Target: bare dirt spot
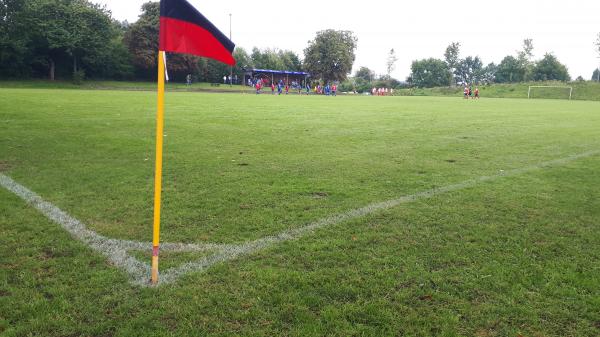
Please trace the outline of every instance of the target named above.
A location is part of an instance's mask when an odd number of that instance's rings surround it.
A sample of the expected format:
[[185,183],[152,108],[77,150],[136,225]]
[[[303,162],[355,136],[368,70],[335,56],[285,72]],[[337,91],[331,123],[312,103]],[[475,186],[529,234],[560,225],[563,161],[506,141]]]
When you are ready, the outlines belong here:
[[313,198],[318,198],[316,199],[325,198],[329,196],[330,195],[326,192],[318,191],[320,192],[312,192],[311,194]]
[[453,159],[448,159],[444,161],[446,161],[446,162],[450,163],[454,163],[457,161]]
[[12,166],[8,161],[4,161],[0,160],[0,172],[7,171],[12,168]]

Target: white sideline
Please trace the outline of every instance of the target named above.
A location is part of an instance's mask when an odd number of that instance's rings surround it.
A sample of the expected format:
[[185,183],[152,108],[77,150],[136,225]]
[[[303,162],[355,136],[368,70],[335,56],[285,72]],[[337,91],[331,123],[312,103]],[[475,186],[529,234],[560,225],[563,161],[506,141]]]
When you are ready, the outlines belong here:
[[[439,188],[435,188],[389,200],[372,204],[327,217],[301,227],[284,231],[275,235],[236,245],[166,243],[161,245],[161,250],[183,252],[209,252],[209,256],[161,272],[159,284],[170,284],[189,272],[203,271],[216,264],[227,261],[262,250],[283,242],[298,239],[309,234],[318,229],[368,215],[378,211],[389,209],[399,205],[433,197],[438,195],[471,187],[481,183],[517,175],[555,165],[562,165],[583,158],[599,154],[599,150],[586,152],[522,168],[505,171],[496,175],[479,177]],[[129,254],[129,250],[151,250],[152,242],[140,242],[107,238],[89,229],[82,223],[50,203],[45,201],[41,197],[0,172],[0,185],[13,193],[38,210],[48,218],[59,224],[74,237],[107,257],[110,262],[126,271],[131,277],[131,283],[142,286],[149,286],[150,265],[142,262]]]

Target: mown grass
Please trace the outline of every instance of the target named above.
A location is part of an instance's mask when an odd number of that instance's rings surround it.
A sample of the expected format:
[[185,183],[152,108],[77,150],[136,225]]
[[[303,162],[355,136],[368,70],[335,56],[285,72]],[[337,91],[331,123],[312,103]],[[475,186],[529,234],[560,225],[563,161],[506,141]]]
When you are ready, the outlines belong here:
[[[0,189],[0,332],[8,336],[129,335],[188,336],[206,335],[303,336],[331,335],[488,336],[597,336],[600,332],[600,236],[597,223],[600,218],[600,158],[595,156],[423,200],[317,231],[313,235],[213,267],[204,273],[193,273],[169,286],[145,289],[130,285],[126,275],[5,190]],[[598,102],[483,99],[479,101],[429,97],[283,97],[170,92],[167,96],[163,225],[163,241],[239,243],[309,223],[324,216],[392,198],[595,149],[600,145]],[[149,92],[1,89],[0,170],[110,238],[150,241],[151,233],[155,94]],[[194,256],[164,255],[163,263],[174,265]],[[148,252],[135,252],[142,259]]]
[[[54,81],[46,80],[0,80],[0,88],[42,89],[71,89],[82,90],[120,90],[143,91],[156,91],[156,82],[130,81],[87,80],[80,84],[76,84],[71,81],[59,80]],[[237,85],[231,85],[220,83],[212,83],[195,82],[190,85],[178,82],[167,82],[165,87],[167,91],[205,91],[228,92],[252,92],[253,88]]]

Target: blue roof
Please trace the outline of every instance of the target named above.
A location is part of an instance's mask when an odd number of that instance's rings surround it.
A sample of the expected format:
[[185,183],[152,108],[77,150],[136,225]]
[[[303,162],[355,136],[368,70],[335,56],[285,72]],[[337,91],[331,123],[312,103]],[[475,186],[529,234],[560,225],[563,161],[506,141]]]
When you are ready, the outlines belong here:
[[311,75],[308,73],[304,72],[284,71],[277,70],[257,69],[251,69],[252,72],[267,73],[277,74],[292,75]]

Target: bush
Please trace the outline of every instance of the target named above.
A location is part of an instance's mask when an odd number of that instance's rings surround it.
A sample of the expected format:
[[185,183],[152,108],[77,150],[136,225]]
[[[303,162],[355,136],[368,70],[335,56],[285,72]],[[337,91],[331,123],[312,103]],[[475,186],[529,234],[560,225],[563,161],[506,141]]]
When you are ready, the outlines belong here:
[[74,84],[79,85],[81,85],[83,82],[85,78],[85,71],[81,69],[80,70],[74,71],[72,76],[72,80]]

